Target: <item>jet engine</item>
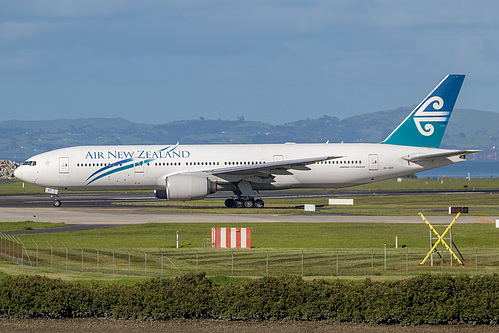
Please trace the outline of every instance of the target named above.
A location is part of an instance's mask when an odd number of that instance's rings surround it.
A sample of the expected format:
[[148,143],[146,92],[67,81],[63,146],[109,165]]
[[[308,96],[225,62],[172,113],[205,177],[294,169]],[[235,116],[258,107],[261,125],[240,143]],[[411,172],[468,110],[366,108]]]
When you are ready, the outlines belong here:
[[216,192],[216,183],[211,181],[205,176],[189,174],[177,174],[166,177],[166,186],[165,190],[159,190],[155,191],[157,198],[175,201],[184,201],[189,200],[202,199],[208,195]]

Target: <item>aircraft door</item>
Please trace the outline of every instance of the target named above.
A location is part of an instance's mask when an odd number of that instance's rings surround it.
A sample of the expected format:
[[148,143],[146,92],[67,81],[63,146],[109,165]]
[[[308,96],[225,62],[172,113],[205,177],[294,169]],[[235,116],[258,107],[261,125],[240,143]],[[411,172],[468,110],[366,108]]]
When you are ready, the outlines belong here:
[[134,161],[134,172],[137,173],[144,173],[144,162],[142,161]]
[[376,154],[370,154],[368,157],[369,166],[369,170],[372,171],[377,171],[379,168],[379,162],[378,155]]
[[284,160],[283,155],[275,155],[273,156],[273,160],[274,162],[278,161],[282,161]]
[[63,174],[68,173],[69,173],[69,158],[67,157],[60,157],[59,160],[59,173]]

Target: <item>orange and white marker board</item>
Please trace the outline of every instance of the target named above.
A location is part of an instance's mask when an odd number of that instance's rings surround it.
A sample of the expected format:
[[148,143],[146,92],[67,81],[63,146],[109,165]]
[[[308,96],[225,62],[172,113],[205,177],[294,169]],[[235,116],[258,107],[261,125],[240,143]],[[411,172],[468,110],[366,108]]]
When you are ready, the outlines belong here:
[[251,234],[252,228],[212,228],[212,248],[251,248]]

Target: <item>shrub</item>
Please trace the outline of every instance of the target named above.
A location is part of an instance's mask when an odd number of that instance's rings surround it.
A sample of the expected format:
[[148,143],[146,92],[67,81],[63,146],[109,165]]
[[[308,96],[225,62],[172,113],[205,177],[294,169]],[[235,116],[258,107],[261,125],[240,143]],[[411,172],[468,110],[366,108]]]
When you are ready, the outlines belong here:
[[216,285],[202,273],[173,279],[156,278],[130,286],[123,286],[111,284],[85,286],[37,276],[7,277],[0,282],[0,316],[11,318],[34,318],[112,317],[122,319],[157,320],[203,318],[238,320],[322,320],[350,322],[421,324],[467,323],[472,324],[499,324],[499,275],[471,277],[461,276],[457,277],[424,275],[409,279],[391,282],[373,282],[369,278],[359,284],[337,280],[316,280],[308,282],[297,276],[266,277],[232,284]]

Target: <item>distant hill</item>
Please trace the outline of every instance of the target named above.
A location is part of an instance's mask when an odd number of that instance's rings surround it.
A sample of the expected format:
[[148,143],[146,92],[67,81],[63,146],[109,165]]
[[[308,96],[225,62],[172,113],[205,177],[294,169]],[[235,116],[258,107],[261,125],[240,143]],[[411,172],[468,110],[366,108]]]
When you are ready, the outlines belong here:
[[[277,125],[253,121],[246,121],[242,118],[235,120],[213,120],[201,118],[194,120],[177,121],[163,124],[149,124],[135,123],[119,118],[61,119],[50,121],[0,121],[0,158],[21,161],[35,154],[58,148],[81,145],[150,144],[172,144],[178,142],[182,144],[239,143],[327,142],[381,142],[405,118],[412,108],[400,108],[393,110],[376,112],[347,118],[342,120],[331,116],[324,116],[317,119],[308,119]],[[471,158],[499,160],[495,147],[499,145],[499,113],[474,110],[455,110],[453,114],[442,143],[442,148],[464,148],[485,150]]]

